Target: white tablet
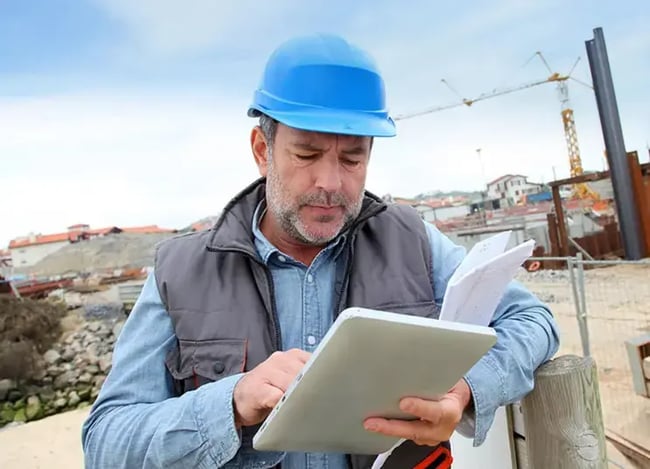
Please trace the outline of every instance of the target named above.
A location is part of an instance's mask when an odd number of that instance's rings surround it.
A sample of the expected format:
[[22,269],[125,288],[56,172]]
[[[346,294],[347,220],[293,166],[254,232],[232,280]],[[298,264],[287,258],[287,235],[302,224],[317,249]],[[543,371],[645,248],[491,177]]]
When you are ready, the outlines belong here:
[[364,419],[371,416],[394,418],[413,418],[399,410],[399,402],[402,397],[411,396],[433,399],[446,393],[496,343],[496,334],[493,328],[359,308],[351,308],[342,312],[299,374],[257,432],[253,440],[253,446],[256,450],[366,454],[379,454],[391,448],[399,439],[369,432],[362,427]]

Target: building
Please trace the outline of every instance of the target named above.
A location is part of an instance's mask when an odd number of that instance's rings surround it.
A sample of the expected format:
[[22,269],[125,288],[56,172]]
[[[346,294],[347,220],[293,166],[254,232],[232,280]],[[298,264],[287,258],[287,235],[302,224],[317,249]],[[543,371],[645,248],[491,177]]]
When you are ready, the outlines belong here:
[[423,220],[434,224],[451,218],[461,217],[469,214],[470,210],[469,206],[466,202],[467,199],[460,197],[453,197],[422,199],[412,199],[397,197],[390,197],[384,196],[384,200],[388,200],[392,203],[411,206],[417,211]]
[[492,200],[499,200],[501,208],[508,207],[512,207],[525,202],[525,196],[531,194],[535,194],[544,190],[543,184],[529,182],[526,176],[514,174],[507,174],[492,181],[487,184],[487,199]]
[[176,230],[163,229],[153,225],[139,227],[121,228],[115,226],[97,229],[91,229],[87,224],[78,224],[68,227],[66,232],[45,235],[32,233],[28,235],[11,240],[8,246],[13,267],[22,268],[33,266],[47,256],[72,243],[80,242],[102,236],[121,233],[136,233],[140,234],[159,233],[172,233]]

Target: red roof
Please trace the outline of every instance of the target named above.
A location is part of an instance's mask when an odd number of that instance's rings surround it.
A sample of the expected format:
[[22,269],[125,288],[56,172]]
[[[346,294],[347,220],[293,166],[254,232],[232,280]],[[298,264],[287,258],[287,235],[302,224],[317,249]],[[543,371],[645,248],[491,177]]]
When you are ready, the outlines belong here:
[[9,244],[9,249],[14,249],[22,247],[52,243],[65,242],[76,242],[82,237],[96,236],[105,235],[111,233],[118,233],[122,232],[131,233],[149,234],[156,233],[173,233],[177,230],[169,229],[165,229],[161,228],[156,225],[140,226],[141,227],[120,228],[115,226],[89,230],[76,230],[60,233],[45,235],[41,235],[29,236],[11,240]]
[[65,232],[61,233],[46,235],[39,235],[11,240],[9,244],[9,248],[12,249],[29,246],[53,243],[77,241],[82,232]]

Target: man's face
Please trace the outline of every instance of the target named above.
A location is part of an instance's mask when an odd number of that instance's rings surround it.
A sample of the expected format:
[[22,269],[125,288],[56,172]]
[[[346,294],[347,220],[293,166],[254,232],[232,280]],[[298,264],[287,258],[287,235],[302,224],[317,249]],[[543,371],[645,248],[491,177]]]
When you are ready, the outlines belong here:
[[322,245],[332,240],[358,216],[362,202],[371,144],[371,138],[337,135],[302,131],[279,124],[274,142],[263,159],[257,158],[261,174],[267,177],[267,200],[268,210],[284,233],[299,242],[309,245]]

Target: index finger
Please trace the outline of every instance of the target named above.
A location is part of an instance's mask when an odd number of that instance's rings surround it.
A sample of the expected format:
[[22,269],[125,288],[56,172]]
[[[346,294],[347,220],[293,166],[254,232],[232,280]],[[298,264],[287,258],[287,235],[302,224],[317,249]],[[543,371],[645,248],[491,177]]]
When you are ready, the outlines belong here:
[[312,354],[309,352],[299,349],[295,348],[297,349],[292,349],[287,352],[287,353],[301,361],[303,364],[307,362],[311,356]]

